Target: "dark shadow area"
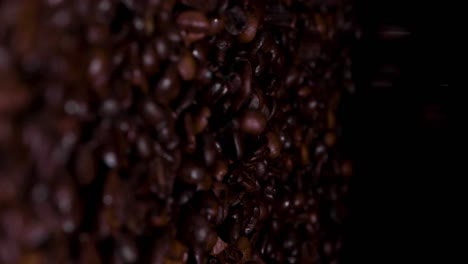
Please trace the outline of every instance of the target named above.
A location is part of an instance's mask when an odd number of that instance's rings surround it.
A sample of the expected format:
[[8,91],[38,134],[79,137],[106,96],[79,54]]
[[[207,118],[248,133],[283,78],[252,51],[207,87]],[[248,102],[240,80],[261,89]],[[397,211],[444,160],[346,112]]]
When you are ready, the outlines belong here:
[[356,4],[357,16],[363,28],[363,39],[354,49],[354,73],[358,93],[344,101],[346,113],[342,116],[347,149],[355,159],[355,176],[351,184],[350,215],[345,238],[345,249],[343,263],[400,263],[410,260],[419,260],[437,247],[437,236],[443,232],[438,221],[444,217],[441,196],[449,173],[447,169],[450,160],[449,141],[454,140],[449,133],[449,113],[454,111],[455,105],[451,99],[452,91],[448,84],[448,28],[444,7],[435,7],[428,3],[422,5],[413,1],[376,1],[358,0]]

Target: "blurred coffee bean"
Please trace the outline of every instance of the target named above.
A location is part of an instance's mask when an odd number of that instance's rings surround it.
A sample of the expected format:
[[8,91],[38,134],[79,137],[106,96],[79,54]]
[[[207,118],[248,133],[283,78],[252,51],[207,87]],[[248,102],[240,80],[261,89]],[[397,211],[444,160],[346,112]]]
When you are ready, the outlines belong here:
[[227,173],[228,172],[228,168],[225,162],[220,160],[217,160],[215,164],[214,171],[214,176],[219,182],[223,181],[224,177]]
[[191,54],[187,52],[186,54],[182,56],[178,64],[178,70],[180,75],[183,80],[191,80],[195,77],[196,69],[196,63],[193,58]]
[[247,19],[245,28],[239,35],[239,40],[244,43],[247,43],[252,41],[255,37],[257,32],[258,24],[258,19],[252,13]]
[[268,144],[269,154],[271,158],[275,158],[279,156],[281,152],[281,142],[278,136],[278,135],[273,132],[269,132],[265,135],[267,136]]
[[9,87],[0,89],[0,114],[6,113],[6,114],[10,113],[14,113],[22,109],[27,106],[31,99],[31,95],[26,89],[22,87],[15,83],[16,87],[7,88]]
[[143,51],[141,57],[143,69],[144,70],[146,74],[153,74],[159,71],[159,59],[157,53],[153,48],[152,46],[148,45],[147,45]]
[[183,11],[177,18],[177,23],[180,28],[188,31],[198,33],[203,33],[210,29],[210,24],[208,20],[204,14],[200,12],[196,11]]
[[254,135],[258,135],[262,133],[266,126],[266,119],[264,115],[258,112],[254,111],[249,111],[245,113],[244,113],[240,120],[240,128],[245,132]]
[[[356,91],[353,55],[363,33],[354,19],[353,3],[341,0],[307,1],[225,0],[75,1],[50,0],[46,1],[4,1],[0,3],[0,197],[0,263],[239,263],[337,263],[342,257],[342,232],[348,213],[347,203],[354,164],[342,151],[343,139],[341,99]],[[399,26],[380,26],[377,37],[390,41],[406,39],[412,33]],[[388,86],[399,73],[393,66],[380,70],[375,86]]]
[[155,99],[159,102],[163,104],[167,104],[171,101],[177,97],[180,91],[180,81],[177,75],[176,67],[171,67],[166,70],[164,75],[158,82],[155,88]]
[[226,16],[225,27],[228,32],[233,35],[239,35],[247,26],[247,21],[248,19],[246,14],[240,7],[236,6],[234,6],[226,11]]
[[193,184],[197,183],[201,181],[202,181],[205,176],[205,169],[201,166],[197,164],[193,161],[186,161],[188,162],[184,162],[184,163],[180,170],[179,174],[180,176],[185,182]]
[[75,164],[75,174],[79,183],[83,185],[89,184],[95,179],[96,175],[96,164],[94,154],[89,146],[83,146],[78,149]]

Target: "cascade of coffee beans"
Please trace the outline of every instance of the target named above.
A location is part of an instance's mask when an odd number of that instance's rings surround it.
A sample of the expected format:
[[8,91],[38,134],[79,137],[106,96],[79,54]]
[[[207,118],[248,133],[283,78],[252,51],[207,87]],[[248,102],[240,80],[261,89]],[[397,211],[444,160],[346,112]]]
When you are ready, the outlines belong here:
[[97,264],[102,263],[340,263],[343,223],[347,213],[346,198],[353,164],[340,153],[340,124],[336,114],[342,94],[353,93],[351,45],[360,35],[353,18],[352,2],[344,0],[177,0],[13,0],[0,2],[0,263],[42,264],[49,263]]

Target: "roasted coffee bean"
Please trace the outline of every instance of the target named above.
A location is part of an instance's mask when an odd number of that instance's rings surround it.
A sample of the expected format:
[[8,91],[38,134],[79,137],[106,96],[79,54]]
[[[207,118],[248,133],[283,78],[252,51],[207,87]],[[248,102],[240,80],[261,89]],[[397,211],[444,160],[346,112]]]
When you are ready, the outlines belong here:
[[75,161],[75,174],[79,183],[83,185],[89,184],[95,179],[96,175],[96,167],[97,165],[95,159],[94,154],[90,146],[82,146],[77,153],[77,157]]
[[219,207],[220,206],[217,198],[214,194],[213,192],[209,191],[207,192],[203,192],[200,196],[198,204],[198,207],[200,211],[200,214],[206,218],[209,222],[214,222],[217,220]]
[[201,166],[192,161],[186,161],[188,162],[184,162],[184,163],[180,170],[179,174],[184,181],[188,183],[192,183],[192,184],[201,182],[205,176],[205,169]]
[[180,80],[178,79],[176,67],[172,67],[167,69],[164,75],[158,82],[155,88],[155,99],[159,102],[163,104],[167,104],[171,101],[177,97],[180,91]]
[[[356,26],[352,3],[341,0],[307,1],[227,0],[77,1],[50,0],[46,1],[0,1],[0,263],[314,263],[336,263],[342,256],[342,232],[348,212],[347,203],[354,166],[343,150],[347,136],[339,113],[347,112],[340,104],[356,91],[353,55],[363,31]],[[401,27],[378,26],[378,38],[391,41],[405,39],[412,33]],[[380,71],[375,86],[388,86],[399,73],[393,65]]]
[[258,19],[252,14],[247,18],[246,25],[242,32],[239,35],[239,40],[244,43],[247,43],[252,41],[255,37],[257,32],[258,24]]
[[125,263],[134,263],[137,261],[138,257],[137,249],[136,244],[134,239],[130,237],[121,237],[119,243],[119,254],[122,259]]
[[200,12],[196,11],[183,11],[177,18],[177,23],[181,29],[197,33],[203,33],[208,31],[210,27],[210,24],[208,20],[204,14]]
[[181,57],[179,62],[178,65],[178,70],[180,75],[183,80],[191,80],[195,77],[196,71],[196,64],[194,59],[191,54],[187,52],[186,54]]
[[157,54],[153,47],[151,45],[147,45],[143,51],[141,57],[143,69],[144,70],[146,74],[153,74],[159,71],[159,59]]
[[203,107],[197,112],[193,119],[194,124],[193,125],[194,129],[194,133],[197,134],[201,133],[208,125],[209,119],[211,115],[211,111],[209,108],[205,107]]
[[224,242],[219,236],[213,248],[211,253],[214,255],[218,255],[219,254],[225,250],[228,244]]
[[224,28],[224,20],[223,20],[219,18],[214,18],[210,20],[210,29],[209,33],[212,34],[217,34],[221,32]]
[[203,138],[204,144],[204,159],[205,163],[207,166],[211,166],[214,164],[217,154],[217,152],[214,139],[210,136],[209,135],[205,135]]
[[244,113],[240,120],[240,128],[245,132],[254,135],[258,135],[262,133],[266,126],[266,119],[264,115],[258,112],[254,111],[249,111],[245,113]]
[[208,58],[208,54],[209,52],[208,47],[206,42],[201,41],[196,43],[195,43],[192,50],[192,54],[194,58],[201,62],[205,62]]
[[224,250],[224,256],[228,264],[229,263],[239,263],[243,257],[242,251],[241,251],[235,247],[231,246]]
[[210,12],[214,10],[217,6],[217,0],[181,0],[181,4],[182,3],[185,5],[192,7],[196,9],[202,10],[206,12]]
[[271,158],[275,158],[279,156],[281,151],[281,142],[278,136],[273,132],[269,132],[265,135],[267,136],[268,144],[269,154]]
[[225,162],[221,160],[217,160],[215,164],[214,171],[214,176],[219,182],[223,181],[224,177],[227,173],[228,172],[228,168]]
[[225,27],[228,32],[233,35],[238,35],[247,27],[248,19],[246,14],[240,7],[236,6],[234,6],[226,11],[226,16]]

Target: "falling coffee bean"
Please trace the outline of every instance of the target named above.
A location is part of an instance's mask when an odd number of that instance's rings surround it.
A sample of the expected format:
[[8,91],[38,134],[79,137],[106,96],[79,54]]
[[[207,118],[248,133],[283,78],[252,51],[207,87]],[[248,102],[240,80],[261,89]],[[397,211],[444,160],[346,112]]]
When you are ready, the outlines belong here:
[[[356,22],[353,1],[335,0],[312,1],[296,0],[181,0],[121,1],[111,0],[77,1],[49,0],[45,1],[0,1],[0,263],[77,263],[82,264],[181,263],[339,263],[343,256],[349,199],[355,167],[346,147],[349,136],[342,114],[347,112],[345,101],[360,87],[353,82],[361,75],[354,72],[362,65],[353,60],[364,32]],[[413,33],[403,27],[380,25],[377,38],[384,41],[404,40]],[[401,73],[397,66],[386,63],[374,86],[386,87]]]

